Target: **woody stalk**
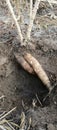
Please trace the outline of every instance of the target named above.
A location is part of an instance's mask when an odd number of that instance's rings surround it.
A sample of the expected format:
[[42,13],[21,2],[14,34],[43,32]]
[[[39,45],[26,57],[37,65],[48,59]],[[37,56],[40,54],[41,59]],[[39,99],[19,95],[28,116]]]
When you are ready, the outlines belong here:
[[[29,20],[30,18],[27,32],[27,34],[26,38],[23,37],[20,26],[20,22],[19,24],[18,21],[14,13],[13,8],[11,4],[10,0],[5,0],[7,4],[9,10],[11,14],[17,29],[18,34],[21,44],[22,45],[26,45],[26,43],[28,43],[30,39],[31,33],[31,32],[33,25],[36,15],[37,11],[39,7],[40,2],[43,1],[43,2],[47,1],[49,4],[52,10],[53,8],[52,4],[57,4],[57,1],[55,0],[35,0],[34,8],[33,5],[33,0],[30,0],[30,15]],[[18,7],[19,9],[19,15],[21,15],[20,12],[20,8],[22,8],[22,7]],[[18,4],[18,6],[19,6],[22,4]],[[19,18],[21,17],[19,16],[18,16]],[[16,1],[18,2],[18,0]],[[20,3],[22,1],[19,2]],[[25,2],[26,2],[26,1],[25,0]],[[24,39],[25,39],[25,40],[24,41]]]

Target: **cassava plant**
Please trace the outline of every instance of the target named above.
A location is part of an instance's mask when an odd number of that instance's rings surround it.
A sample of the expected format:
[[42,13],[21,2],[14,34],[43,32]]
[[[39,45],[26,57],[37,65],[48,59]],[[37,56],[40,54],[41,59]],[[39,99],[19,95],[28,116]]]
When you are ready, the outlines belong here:
[[[16,8],[18,11],[17,10],[18,14],[18,19],[16,16],[13,10],[13,8],[11,4],[10,0],[5,0],[7,4],[9,10],[15,23],[18,33],[20,40],[21,44],[23,45],[27,44],[25,43],[28,42],[30,39],[31,32],[33,25],[34,20],[36,16],[37,11],[39,7],[40,2],[43,1],[43,2],[47,1],[49,4],[52,10],[53,8],[52,4],[57,4],[57,1],[56,0],[35,0],[35,3],[34,0],[29,0],[30,3],[30,8],[29,6],[27,7],[31,9],[30,10],[29,20],[30,18],[29,22],[28,29],[26,33],[27,33],[26,38],[23,37],[20,26],[20,21],[18,24],[18,21],[20,18],[22,14],[21,10],[23,10],[24,6],[22,5],[27,4],[27,2],[28,0],[14,0],[16,5]],[[34,1],[34,5],[33,7],[33,3]],[[24,41],[24,39],[25,39],[25,40]]]

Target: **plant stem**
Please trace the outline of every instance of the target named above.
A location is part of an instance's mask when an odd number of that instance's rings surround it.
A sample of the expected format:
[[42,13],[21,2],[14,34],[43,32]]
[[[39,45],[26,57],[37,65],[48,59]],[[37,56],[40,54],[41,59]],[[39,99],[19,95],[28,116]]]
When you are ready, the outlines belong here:
[[6,0],[6,2],[8,6],[10,12],[14,21],[17,28],[18,34],[20,36],[21,44],[23,42],[23,38],[20,27],[18,23],[15,15],[11,4],[10,1],[11,0]]
[[28,39],[30,39],[30,36],[33,24],[37,11],[39,7],[40,0],[36,0],[33,11],[30,22],[28,27],[27,38]]

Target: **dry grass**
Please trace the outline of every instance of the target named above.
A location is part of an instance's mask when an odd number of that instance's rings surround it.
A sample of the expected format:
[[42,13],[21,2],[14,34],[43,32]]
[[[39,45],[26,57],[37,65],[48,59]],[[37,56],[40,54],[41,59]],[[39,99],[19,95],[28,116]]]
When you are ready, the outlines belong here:
[[[0,129],[3,130],[18,130],[16,129],[21,130],[26,130],[24,129],[30,130],[32,120],[31,119],[30,117],[27,123],[26,121],[26,116],[24,112],[21,113],[20,120],[20,124],[17,124],[15,123],[11,120],[10,119],[8,120],[5,118],[7,117],[13,112],[17,109],[16,108],[15,106],[14,108],[7,112],[2,112],[4,113],[0,114]],[[0,98],[0,100],[4,98],[5,96],[3,94]]]
[[[18,127],[19,126],[14,123],[12,124],[13,123],[7,120],[6,119],[7,116],[11,114],[15,109],[16,111],[16,107],[14,107],[14,108],[7,112],[2,112],[4,113],[0,114],[0,129],[3,130],[15,130],[14,127],[14,126]],[[3,100],[5,96],[3,94],[0,98],[0,101],[2,98]]]

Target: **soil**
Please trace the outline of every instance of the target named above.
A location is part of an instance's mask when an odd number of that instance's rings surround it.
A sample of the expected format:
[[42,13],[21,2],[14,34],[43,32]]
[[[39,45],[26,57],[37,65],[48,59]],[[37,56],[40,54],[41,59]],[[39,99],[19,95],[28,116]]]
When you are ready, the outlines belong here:
[[[36,15],[36,20],[34,21],[34,25],[32,30],[31,39],[31,44],[27,45],[25,46],[27,47],[21,47],[20,43],[17,36],[17,33],[15,25],[13,27],[13,22],[10,14],[5,3],[6,2],[0,1],[0,96],[5,95],[5,98],[0,101],[0,109],[3,111],[8,111],[14,107],[16,106],[17,108],[15,112],[14,112],[8,117],[6,118],[13,118],[13,120],[17,123],[19,122],[22,111],[24,111],[26,116],[26,120],[28,121],[31,116],[32,121],[31,128],[31,129],[36,130],[47,130],[48,128],[47,126],[51,124],[55,127],[55,130],[57,130],[57,85],[55,85],[57,82],[57,24],[56,19],[51,19],[50,16],[43,16],[42,13],[43,10],[44,14],[46,13],[46,9],[40,9],[41,11],[41,13]],[[48,92],[48,91],[46,88],[37,76],[35,76],[31,75],[24,70],[22,68],[16,61],[14,57],[14,53],[18,51],[21,55],[24,52],[28,52],[32,54],[40,63],[43,67],[47,74],[51,82],[51,85],[55,87],[51,94],[50,93],[50,97],[43,103],[43,99]],[[22,30],[23,28],[23,34],[25,32],[27,25],[27,18],[25,21],[25,26],[21,25]],[[41,106],[37,100],[36,95],[37,94],[39,98],[43,105]],[[36,102],[36,106],[34,109],[32,103],[34,99],[37,103]],[[54,10],[55,14],[57,14],[56,9],[57,11],[57,7],[55,6],[54,5]],[[50,8],[47,8],[48,12],[50,11]],[[37,20],[39,20],[38,24],[37,21]],[[36,24],[37,22],[37,26]],[[38,25],[39,23],[39,27]]]

